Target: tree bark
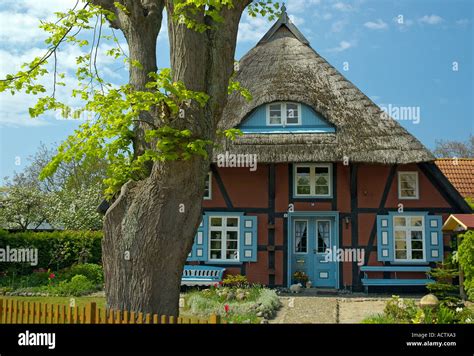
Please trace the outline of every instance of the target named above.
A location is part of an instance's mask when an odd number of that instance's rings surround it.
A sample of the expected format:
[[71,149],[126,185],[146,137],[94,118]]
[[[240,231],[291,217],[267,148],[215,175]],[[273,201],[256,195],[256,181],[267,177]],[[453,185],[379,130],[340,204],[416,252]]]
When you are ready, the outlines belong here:
[[[104,238],[102,243],[107,302],[109,308],[177,316],[179,310],[178,306],[181,278],[184,264],[191,249],[196,231],[202,215],[201,205],[205,180],[209,167],[212,148],[208,147],[209,157],[195,156],[188,160],[155,162],[148,177],[139,181],[130,181],[122,187],[120,194],[107,211],[104,222]],[[162,18],[155,13],[150,21],[150,6],[157,11],[165,6],[168,12],[169,34],[171,53],[171,67],[174,80],[183,82],[188,89],[207,93],[211,98],[203,109],[196,102],[186,107],[184,118],[173,119],[170,124],[177,129],[189,128],[197,137],[214,140],[216,129],[226,102],[229,79],[232,74],[238,26],[242,12],[250,1],[235,1],[234,8],[221,10],[224,22],[215,24],[201,14],[196,18],[213,26],[211,30],[199,33],[172,22],[173,0],[161,1],[144,0],[133,2],[122,1],[131,7],[131,15],[126,17],[121,14],[113,25],[123,30],[130,48],[130,60],[139,60],[144,69],[130,68],[130,83],[141,91],[148,80],[147,74],[156,70],[156,42]],[[142,132],[147,129],[145,122],[135,129],[136,136],[134,145],[135,153],[140,153],[146,146]],[[147,112],[141,119],[158,125],[161,120],[152,112]],[[106,6],[107,1],[100,0],[102,6]]]

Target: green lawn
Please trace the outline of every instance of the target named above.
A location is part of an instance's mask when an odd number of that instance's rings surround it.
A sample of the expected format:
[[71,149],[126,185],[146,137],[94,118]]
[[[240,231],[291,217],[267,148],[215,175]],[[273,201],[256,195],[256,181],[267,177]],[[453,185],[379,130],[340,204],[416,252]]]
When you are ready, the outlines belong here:
[[17,296],[0,296],[0,299],[7,300],[15,300],[29,302],[37,302],[44,303],[65,305],[69,305],[72,298],[75,299],[75,305],[81,307],[86,305],[91,302],[96,302],[97,307],[104,308],[105,306],[105,297],[86,297],[88,296],[80,297],[49,297],[33,296],[29,297]]

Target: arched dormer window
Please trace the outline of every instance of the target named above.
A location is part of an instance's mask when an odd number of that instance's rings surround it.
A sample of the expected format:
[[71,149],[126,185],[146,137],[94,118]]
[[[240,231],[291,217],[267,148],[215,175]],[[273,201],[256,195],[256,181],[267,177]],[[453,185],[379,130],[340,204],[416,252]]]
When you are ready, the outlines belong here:
[[292,102],[276,102],[267,104],[267,126],[280,126],[301,125],[301,104]]
[[263,104],[255,108],[249,114],[237,127],[245,134],[283,134],[287,133],[294,134],[323,133],[331,133],[335,132],[335,127],[327,122],[323,116],[319,114],[311,107],[303,103],[287,101],[277,101]]

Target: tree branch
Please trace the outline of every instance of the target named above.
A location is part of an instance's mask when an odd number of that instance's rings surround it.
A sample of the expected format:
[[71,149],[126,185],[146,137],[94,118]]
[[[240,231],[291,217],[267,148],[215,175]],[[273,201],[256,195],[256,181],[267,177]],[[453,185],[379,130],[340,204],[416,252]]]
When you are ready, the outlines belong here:
[[[22,77],[27,76],[36,69],[43,64],[55,53],[58,48],[63,42],[67,36],[75,26],[74,21],[73,22],[73,23],[64,34],[56,44],[49,48],[45,55],[32,67],[22,75],[17,76],[6,79],[0,79],[0,81],[4,82],[8,82],[16,80],[21,78]],[[86,2],[86,3],[83,8],[84,10],[88,5],[89,7],[89,2]],[[75,9],[79,1],[77,1],[76,4],[73,9]]]

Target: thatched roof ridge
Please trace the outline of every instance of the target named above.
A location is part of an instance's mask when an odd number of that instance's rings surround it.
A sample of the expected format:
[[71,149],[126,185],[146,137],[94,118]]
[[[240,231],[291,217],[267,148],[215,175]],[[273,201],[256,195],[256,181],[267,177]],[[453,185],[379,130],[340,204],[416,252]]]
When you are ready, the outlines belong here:
[[221,130],[236,127],[254,110],[264,104],[276,101],[296,101],[310,106],[336,128],[336,134],[246,134],[232,142],[222,142],[223,148],[215,151],[214,156],[223,151],[258,154],[259,162],[341,161],[345,155],[352,161],[387,163],[405,163],[431,161],[435,158],[421,143],[394,120],[386,117],[383,111],[323,58],[311,48],[302,34],[295,27],[284,13],[263,39],[241,59],[236,79],[244,87],[250,90],[254,100],[247,102],[238,92],[230,95],[220,125]]

